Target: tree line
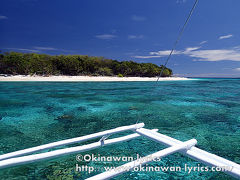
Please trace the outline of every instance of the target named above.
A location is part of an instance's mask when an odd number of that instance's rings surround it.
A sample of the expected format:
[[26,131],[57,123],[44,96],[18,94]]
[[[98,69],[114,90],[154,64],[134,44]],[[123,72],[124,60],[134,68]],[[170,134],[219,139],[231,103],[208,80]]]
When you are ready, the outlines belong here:
[[[24,75],[56,75],[80,75],[103,76],[129,76],[152,77],[159,76],[163,66],[157,66],[156,64],[148,63],[139,63],[132,61],[120,61],[109,59],[102,57],[98,57],[83,55],[53,55],[30,53],[10,52],[6,52],[0,55],[0,74],[10,74],[15,75],[19,74]],[[162,77],[168,77],[172,75],[172,70],[165,67],[162,74]]]

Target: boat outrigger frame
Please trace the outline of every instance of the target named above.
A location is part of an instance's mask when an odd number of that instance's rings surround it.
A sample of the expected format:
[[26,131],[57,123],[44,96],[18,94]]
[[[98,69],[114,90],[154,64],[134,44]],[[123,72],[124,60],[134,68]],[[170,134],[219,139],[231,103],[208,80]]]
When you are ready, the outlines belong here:
[[[87,179],[92,180],[109,179],[128,171],[134,168],[147,163],[153,161],[154,158],[161,158],[174,153],[178,152],[182,154],[200,162],[208,166],[215,167],[231,167],[231,170],[222,169],[222,171],[236,178],[240,178],[240,165],[238,164],[218,156],[195,147],[197,140],[193,139],[183,142],[160,133],[155,129],[151,130],[143,128],[145,123],[141,123],[133,125],[124,126],[113,129],[100,132],[84,136],[60,141],[38,146],[35,147],[0,155],[0,169],[28,163],[34,162],[45,159],[48,159],[64,155],[87,151],[100,147],[117,143],[130,140],[142,136],[148,138],[169,147],[147,156],[131,162],[125,164],[116,168],[118,170],[113,169],[104,172]],[[37,154],[32,154],[43,150],[50,149],[55,147],[77,143],[97,138],[101,139],[97,142],[80,146],[65,148]],[[110,135],[125,131],[131,130],[135,133],[117,138],[107,139]]]

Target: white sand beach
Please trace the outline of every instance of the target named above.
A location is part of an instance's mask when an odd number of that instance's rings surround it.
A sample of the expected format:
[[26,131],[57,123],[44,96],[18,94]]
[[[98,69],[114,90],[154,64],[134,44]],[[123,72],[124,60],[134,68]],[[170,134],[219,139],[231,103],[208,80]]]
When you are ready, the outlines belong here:
[[[0,81],[53,81],[62,82],[60,81],[67,82],[81,82],[94,81],[92,82],[99,81],[143,81],[156,81],[157,79],[157,77],[150,78],[148,77],[119,77],[99,76],[49,76],[47,77],[43,76],[39,76],[21,75],[17,75],[11,76],[1,75],[0,77]],[[164,78],[160,78],[159,81],[171,81],[186,80],[190,80],[189,78],[179,77],[168,77]]]

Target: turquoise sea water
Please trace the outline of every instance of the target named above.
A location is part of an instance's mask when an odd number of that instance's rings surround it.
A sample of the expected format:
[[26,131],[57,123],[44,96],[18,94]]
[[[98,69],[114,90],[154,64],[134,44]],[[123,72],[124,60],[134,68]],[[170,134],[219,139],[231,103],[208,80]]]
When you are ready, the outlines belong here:
[[[156,87],[156,82],[83,82],[79,83],[65,82],[0,82],[0,154],[6,153],[51,142],[85,135],[121,126],[134,124],[138,121],[144,122],[147,129],[158,128],[159,132],[183,141],[194,138],[198,140],[198,147],[233,161],[240,163],[240,79],[199,79],[201,80],[159,82]],[[99,167],[123,164],[127,162],[76,162],[75,154],[57,158],[0,170],[0,179],[83,179],[99,173],[75,172],[75,164]],[[92,154],[104,156],[134,156],[135,158],[138,153],[141,157],[160,150],[165,146],[141,137],[130,141],[104,147],[80,154]],[[117,177],[116,179],[232,179],[223,173],[211,172],[193,172],[189,174],[185,171],[177,172],[129,172]],[[167,166],[171,167],[178,166],[182,167],[186,164],[190,166],[198,166],[199,163],[177,153],[164,158],[159,162],[150,163],[149,166]]]

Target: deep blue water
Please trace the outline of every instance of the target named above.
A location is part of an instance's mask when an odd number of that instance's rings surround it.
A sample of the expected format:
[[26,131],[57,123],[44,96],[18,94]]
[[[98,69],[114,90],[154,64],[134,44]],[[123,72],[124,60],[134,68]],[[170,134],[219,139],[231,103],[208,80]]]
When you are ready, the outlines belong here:
[[[179,81],[159,82],[156,86],[156,82],[83,82],[79,83],[65,82],[0,82],[0,154],[6,153],[55,141],[89,134],[125,125],[135,124],[137,120],[145,123],[146,128],[158,128],[159,132],[183,141],[194,138],[198,140],[198,147],[233,161],[240,164],[240,79],[202,79],[191,81]],[[79,162],[75,161],[75,154],[62,157],[0,170],[0,179],[57,179],[83,179],[91,176],[97,173],[75,172],[75,164]],[[141,137],[133,140],[93,150],[84,154],[96,153],[105,156],[134,156],[139,153],[142,157],[160,150],[165,146]],[[232,179],[223,173],[209,172],[171,172],[128,172],[115,179]],[[148,164],[154,166],[177,166],[184,167],[185,163],[191,166],[197,166],[199,163],[177,153],[164,158],[161,162]],[[119,165],[127,162],[83,162],[79,164],[99,167],[103,165]]]

